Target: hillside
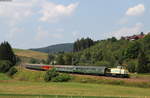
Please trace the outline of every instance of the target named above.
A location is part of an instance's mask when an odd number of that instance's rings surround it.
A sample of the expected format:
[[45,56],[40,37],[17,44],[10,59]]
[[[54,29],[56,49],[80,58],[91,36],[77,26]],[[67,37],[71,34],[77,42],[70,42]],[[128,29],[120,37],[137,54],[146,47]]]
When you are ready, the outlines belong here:
[[48,53],[52,53],[65,52],[72,52],[73,50],[73,43],[67,43],[63,44],[59,44],[53,45],[46,47],[38,48],[30,49],[30,50],[42,52]]
[[[145,38],[137,40],[132,41],[126,40],[121,39],[121,40],[108,39],[106,40],[100,41],[95,45],[89,48],[79,52],[74,53],[74,57],[76,58],[76,63],[79,65],[92,65],[101,66],[114,67],[118,65],[126,65],[128,68],[130,72],[135,72],[139,70],[139,59],[142,64],[140,69],[144,69],[143,66],[147,69],[142,72],[149,72],[150,70],[150,69],[148,66],[150,66],[150,35],[147,35]],[[140,60],[143,59],[142,61]],[[141,56],[142,55],[144,56]],[[146,67],[147,65],[147,68]]]
[[140,70],[140,72],[150,72],[150,67],[147,66],[150,66],[150,35],[147,35],[145,38],[137,40],[128,40],[122,39],[118,40],[114,38],[111,38],[104,40],[99,41],[94,45],[89,48],[82,50],[78,52],[68,53],[58,55],[56,59],[55,57],[55,61],[59,64],[70,65],[68,64],[91,66],[102,66],[111,67],[115,67],[119,65],[123,65],[127,66],[128,70],[131,72],[136,72]]
[[41,59],[39,60],[43,59],[47,59],[47,56],[48,54],[40,52],[38,52],[30,50],[17,49],[13,49],[13,50],[17,56],[21,57],[22,58],[28,58]]

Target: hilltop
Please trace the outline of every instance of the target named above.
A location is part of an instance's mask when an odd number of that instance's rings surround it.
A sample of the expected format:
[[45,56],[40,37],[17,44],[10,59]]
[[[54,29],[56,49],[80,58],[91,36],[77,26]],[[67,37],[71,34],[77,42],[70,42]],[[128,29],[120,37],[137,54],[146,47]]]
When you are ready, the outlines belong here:
[[72,52],[73,50],[73,43],[66,43],[62,44],[58,44],[45,47],[37,48],[33,48],[29,50],[42,52],[49,53],[53,53],[66,52]]

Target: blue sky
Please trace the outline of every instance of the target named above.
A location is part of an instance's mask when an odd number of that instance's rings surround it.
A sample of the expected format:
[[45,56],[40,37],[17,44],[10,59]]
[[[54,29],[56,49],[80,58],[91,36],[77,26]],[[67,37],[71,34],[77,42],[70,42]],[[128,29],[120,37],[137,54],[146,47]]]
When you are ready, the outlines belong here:
[[7,41],[11,44],[13,48],[19,48],[23,49],[34,48],[42,47],[55,44],[63,43],[67,43],[74,42],[78,38],[85,37],[89,37],[95,40],[100,40],[115,36],[116,38],[120,38],[122,36],[137,34],[140,32],[148,33],[150,29],[149,26],[150,25],[149,18],[150,14],[150,10],[149,3],[150,5],[150,0],[13,0],[11,1],[0,1],[0,42]]

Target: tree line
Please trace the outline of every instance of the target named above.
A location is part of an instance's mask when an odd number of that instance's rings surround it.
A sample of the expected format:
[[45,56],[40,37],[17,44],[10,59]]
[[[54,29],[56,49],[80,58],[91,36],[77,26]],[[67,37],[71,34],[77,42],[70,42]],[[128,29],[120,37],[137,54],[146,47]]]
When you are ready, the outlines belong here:
[[76,52],[83,50],[92,46],[93,44],[94,46],[94,41],[92,39],[88,38],[80,38],[82,39],[77,39],[77,41],[75,41],[73,47],[73,51]]

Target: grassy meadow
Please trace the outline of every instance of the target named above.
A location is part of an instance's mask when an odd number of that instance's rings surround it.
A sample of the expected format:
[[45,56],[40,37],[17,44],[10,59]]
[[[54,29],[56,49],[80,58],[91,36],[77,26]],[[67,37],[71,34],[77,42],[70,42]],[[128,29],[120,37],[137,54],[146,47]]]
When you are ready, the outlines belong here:
[[[132,85],[138,83],[143,84],[142,80],[141,83],[138,80],[137,82],[133,81],[129,81],[128,79],[124,79],[99,76],[79,75],[72,75],[74,79],[69,82],[45,82],[43,81],[43,77],[45,73],[44,71],[39,71],[29,70],[22,68],[18,68],[18,72],[11,78],[4,74],[0,74],[0,98],[48,98],[101,98],[106,97],[111,98],[116,98],[121,96],[124,97],[131,97],[129,98],[136,97],[140,97],[140,98],[145,96],[150,97],[150,87],[146,87],[134,85]],[[140,77],[146,78],[144,77],[150,77],[150,75],[143,75],[141,74],[135,77],[141,78]],[[130,85],[125,84],[128,80]],[[84,96],[89,96],[87,97],[82,97]],[[104,97],[99,97],[102,96]],[[134,78],[135,74],[133,78]]]
[[99,84],[81,83],[68,82],[64,83],[52,83],[54,82],[48,83],[38,82],[18,81],[14,81],[8,82],[5,81],[0,83],[0,94],[19,94],[36,95],[60,95],[77,96],[114,96],[118,97],[120,96],[129,97],[135,96],[133,97],[144,96],[150,96],[150,92],[149,94],[150,88],[143,88],[133,87],[117,86],[113,85]]
[[38,52],[30,50],[17,49],[13,49],[14,52],[17,56],[22,57],[30,58],[41,59],[45,59],[43,60],[47,59],[48,54],[46,53]]

